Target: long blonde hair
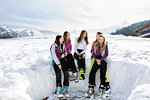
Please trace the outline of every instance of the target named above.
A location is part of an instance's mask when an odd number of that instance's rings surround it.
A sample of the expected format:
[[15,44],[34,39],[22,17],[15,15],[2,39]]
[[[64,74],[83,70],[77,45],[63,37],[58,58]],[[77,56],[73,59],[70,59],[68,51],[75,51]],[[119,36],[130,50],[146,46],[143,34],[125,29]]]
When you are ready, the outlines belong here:
[[[98,40],[101,38],[99,37],[103,37],[104,40],[102,44],[101,53],[102,54],[105,49],[106,45],[105,38],[102,34],[100,35],[99,36]],[[95,50],[98,50],[96,49],[100,47],[100,46],[99,40],[98,42],[96,43]]]

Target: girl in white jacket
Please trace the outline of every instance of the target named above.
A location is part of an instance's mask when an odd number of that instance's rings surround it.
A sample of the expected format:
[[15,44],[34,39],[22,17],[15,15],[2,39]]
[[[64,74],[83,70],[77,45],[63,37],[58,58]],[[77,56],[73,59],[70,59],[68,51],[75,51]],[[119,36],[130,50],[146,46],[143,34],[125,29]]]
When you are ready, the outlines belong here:
[[83,80],[85,79],[85,69],[86,71],[85,64],[85,52],[87,48],[88,43],[89,45],[88,38],[88,33],[84,30],[82,30],[80,35],[79,38],[77,38],[75,39],[74,50],[75,51],[74,56],[77,61],[78,65],[78,68],[80,72],[80,79]]

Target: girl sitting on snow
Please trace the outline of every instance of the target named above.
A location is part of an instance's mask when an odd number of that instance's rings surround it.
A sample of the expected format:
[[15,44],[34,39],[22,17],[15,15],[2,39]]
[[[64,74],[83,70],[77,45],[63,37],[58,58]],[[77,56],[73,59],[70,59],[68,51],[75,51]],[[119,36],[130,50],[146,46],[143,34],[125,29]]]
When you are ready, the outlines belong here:
[[107,66],[106,58],[108,57],[108,46],[105,41],[105,37],[103,35],[99,35],[98,39],[97,37],[97,41],[93,46],[93,48],[92,55],[95,60],[90,72],[89,77],[89,89],[85,94],[86,97],[90,98],[94,93],[94,86],[96,85],[95,82],[95,75],[98,69],[100,68],[100,83],[101,81],[99,88],[99,90],[104,90],[105,88],[105,78],[106,74]]
[[72,53],[71,55],[72,47],[70,35],[71,34],[67,31],[65,31],[63,35],[64,41],[65,46],[67,51],[67,60],[69,71],[68,70],[69,76],[69,80],[71,81],[75,80],[73,81],[78,82],[79,81],[78,78],[78,72],[74,62],[74,59]]
[[[63,93],[66,97],[69,97],[68,88],[69,84],[68,71],[67,61],[66,57],[67,55],[65,47],[63,44],[63,39],[61,35],[57,35],[55,41],[52,45],[50,49],[53,62],[53,66],[56,76],[56,83],[57,95],[59,98],[63,97]],[[61,69],[63,71],[64,77],[63,88],[62,90],[61,75]]]
[[86,31],[84,30],[83,29],[80,35],[80,37],[75,39],[74,52],[75,50],[74,56],[77,61],[79,70],[80,72],[80,79],[83,80],[85,79],[85,69],[86,71],[85,64],[85,52],[87,48],[88,43],[89,45],[88,39],[88,35]]
[[[108,78],[106,73],[105,80],[106,78],[105,83],[105,92],[106,90],[109,94],[111,91]],[[97,32],[96,37],[96,39],[93,43],[91,49],[91,53],[93,53],[93,47],[98,41],[96,40],[100,37],[98,36],[104,34],[100,32]],[[95,60],[92,55],[91,60],[91,65],[90,70],[91,70],[93,65],[95,61]],[[108,45],[108,42],[105,43]]]

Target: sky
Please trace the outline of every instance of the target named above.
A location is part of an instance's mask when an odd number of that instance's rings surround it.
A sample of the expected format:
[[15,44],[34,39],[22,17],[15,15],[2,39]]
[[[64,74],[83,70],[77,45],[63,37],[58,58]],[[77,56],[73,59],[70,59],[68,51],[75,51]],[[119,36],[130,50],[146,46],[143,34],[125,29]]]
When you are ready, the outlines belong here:
[[84,29],[94,29],[105,28],[117,25],[128,24],[130,24],[141,21],[148,20],[150,19],[150,0],[0,0],[0,23],[5,25],[15,30],[20,30],[28,28],[39,30],[49,30],[57,32],[71,31],[75,29],[81,30]]

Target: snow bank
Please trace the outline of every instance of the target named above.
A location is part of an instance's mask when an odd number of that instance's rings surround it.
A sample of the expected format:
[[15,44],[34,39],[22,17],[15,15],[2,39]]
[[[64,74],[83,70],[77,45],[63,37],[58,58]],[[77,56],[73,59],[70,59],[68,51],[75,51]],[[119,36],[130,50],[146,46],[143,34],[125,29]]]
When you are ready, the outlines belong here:
[[1,80],[0,87],[1,87],[0,92],[0,100],[20,100],[18,99],[23,100],[32,100],[29,95],[29,94],[26,93],[26,89],[28,85],[26,84],[28,84],[26,78],[25,80],[25,76],[22,74],[14,72],[10,72],[12,73],[5,74],[7,75],[6,78],[2,78]]
[[[22,38],[10,40],[0,40],[1,47],[0,49],[1,53],[0,58],[0,100],[39,100],[48,96],[50,96],[49,95],[53,88],[55,76],[52,70],[53,70],[51,66],[51,61],[49,57],[49,52],[50,42],[46,43],[45,44],[45,39],[47,41],[44,36],[44,39],[34,38]],[[39,45],[36,44],[41,44]]]
[[[112,100],[137,100],[135,99],[128,99],[128,97],[133,94],[134,95],[133,93],[131,94],[132,90],[136,89],[139,85],[146,84],[150,84],[150,77],[149,79],[150,73],[150,68],[147,66],[142,64],[129,62],[123,61],[115,61],[109,60],[108,65],[108,69],[107,74],[109,79],[113,97]],[[78,91],[86,91],[88,88],[88,79],[90,67],[90,59],[89,57],[86,61],[87,70],[86,71],[86,79],[84,81],[80,81],[77,84],[73,82],[70,83],[70,87],[69,91],[72,93],[76,93],[76,95]],[[98,89],[100,82],[100,75],[99,70],[96,75],[96,84],[95,91],[98,91]],[[150,92],[150,90],[144,90],[143,88],[143,93],[149,94]],[[54,98],[55,97],[50,97],[50,99],[48,100],[53,100]],[[136,99],[138,100],[145,100],[143,99]],[[84,100],[85,98],[81,99]],[[135,94],[137,95],[139,94]],[[53,95],[49,95],[51,96]],[[136,96],[134,97],[136,98]]]
[[[149,79],[150,72],[150,68],[149,66],[137,63],[133,63],[124,61],[110,61],[108,71],[108,77],[110,81],[110,84],[112,88],[112,93],[114,96],[113,100],[127,100],[128,96],[131,94],[132,90],[133,90],[138,86],[144,84],[150,84],[150,77]],[[131,100],[136,100],[134,99],[128,99]]]
[[134,89],[127,100],[150,100],[150,84],[144,84],[139,86],[135,89]]
[[[46,97],[50,96],[50,100],[54,100],[52,93],[55,88],[55,75],[51,61],[49,49],[50,46],[53,42],[55,38],[55,35],[51,35],[44,37],[36,37],[24,38],[5,40],[0,40],[0,46],[1,44],[0,53],[1,51],[0,60],[0,100],[41,100]],[[149,75],[150,77],[150,70],[149,63],[150,59],[149,58],[150,52],[149,50],[150,46],[148,46],[149,40],[145,39],[117,36],[118,37],[112,36],[108,36],[109,40],[108,39],[110,53],[108,66],[108,70],[107,74],[110,81],[110,85],[112,89],[113,100],[147,100],[148,96],[150,92],[149,88],[150,80]],[[78,91],[86,91],[88,88],[88,80],[90,65],[90,47],[92,43],[90,41],[90,46],[88,46],[86,64],[87,69],[86,74],[86,79],[83,81],[79,81],[79,83],[70,82],[70,87],[69,89],[70,93],[75,93],[73,94],[78,95]],[[96,84],[96,92],[99,85],[99,73],[97,73]],[[89,36],[92,42],[95,36]],[[72,42],[75,41],[73,37]],[[141,41],[140,44],[136,42]]]

